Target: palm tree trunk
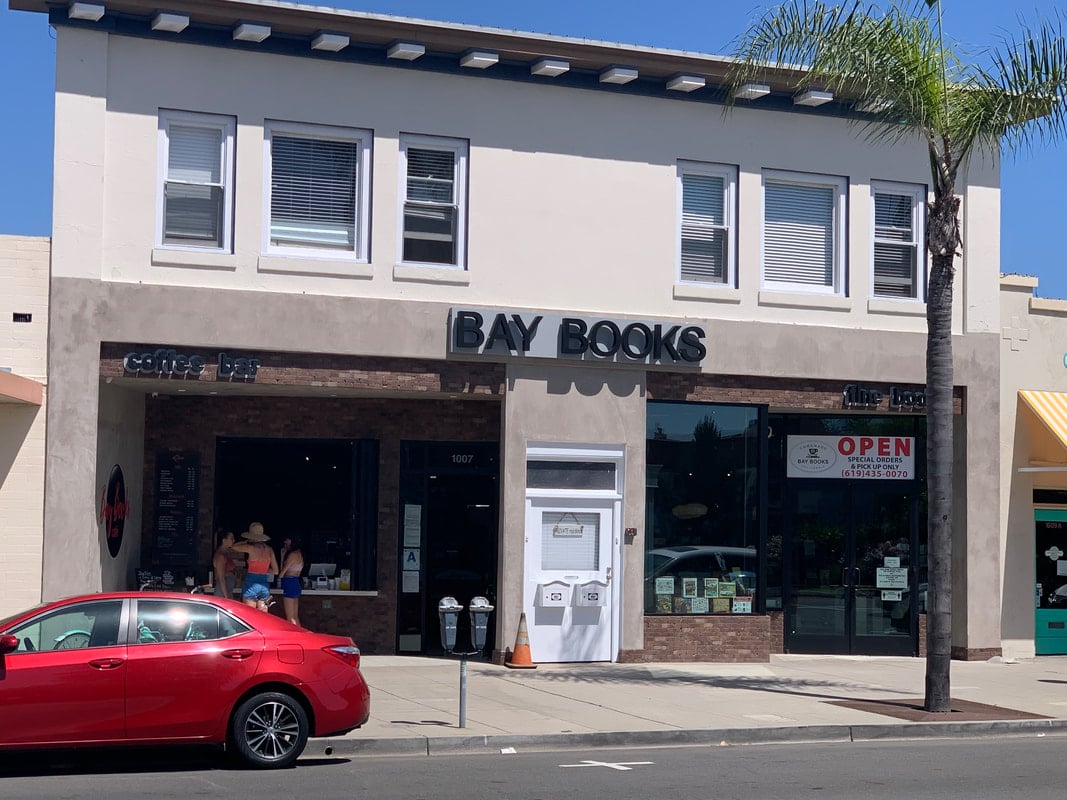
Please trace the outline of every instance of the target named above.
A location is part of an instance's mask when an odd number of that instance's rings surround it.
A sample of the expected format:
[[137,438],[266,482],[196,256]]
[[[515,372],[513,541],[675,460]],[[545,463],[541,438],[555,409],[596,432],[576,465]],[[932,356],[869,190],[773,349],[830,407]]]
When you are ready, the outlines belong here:
[[930,207],[928,243],[932,255],[929,293],[927,301],[928,338],[927,343],[927,468],[928,506],[928,587],[925,710],[935,712],[949,712],[951,708],[950,674],[952,635],[951,603],[952,593],[953,407],[952,309],[953,289],[953,264],[958,238],[958,200],[950,191],[943,202],[933,202]]

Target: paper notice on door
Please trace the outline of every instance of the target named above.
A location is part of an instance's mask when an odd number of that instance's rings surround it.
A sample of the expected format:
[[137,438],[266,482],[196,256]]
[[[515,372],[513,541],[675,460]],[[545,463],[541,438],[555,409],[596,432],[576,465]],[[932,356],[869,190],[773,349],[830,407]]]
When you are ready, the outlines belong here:
[[1061,560],[1056,560],[1056,572],[1057,576],[1067,575],[1067,560]]
[[881,599],[884,601],[900,601],[902,598],[902,591],[898,590],[882,590],[881,595]]
[[881,589],[904,589],[908,588],[908,570],[905,568],[886,568],[876,568],[876,588]]
[[418,593],[419,589],[419,572],[402,572],[402,593]]
[[404,509],[404,540],[403,545],[406,547],[419,547],[421,544],[421,506],[416,504],[405,504]]

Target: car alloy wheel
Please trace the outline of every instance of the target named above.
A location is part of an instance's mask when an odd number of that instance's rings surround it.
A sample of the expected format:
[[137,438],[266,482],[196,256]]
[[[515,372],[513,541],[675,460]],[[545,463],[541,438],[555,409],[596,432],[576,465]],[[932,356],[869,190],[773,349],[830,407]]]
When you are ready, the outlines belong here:
[[305,748],[309,731],[307,716],[302,706],[290,696],[274,691],[253,696],[242,703],[234,714],[231,734],[233,743],[240,757],[249,765],[264,768],[279,768],[292,765]]

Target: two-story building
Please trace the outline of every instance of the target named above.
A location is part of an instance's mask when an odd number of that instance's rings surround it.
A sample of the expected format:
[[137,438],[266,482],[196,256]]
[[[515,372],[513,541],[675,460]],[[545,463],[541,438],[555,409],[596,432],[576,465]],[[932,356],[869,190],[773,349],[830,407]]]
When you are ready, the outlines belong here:
[[49,273],[49,240],[45,237],[1,235],[0,241],[0,369],[0,557],[5,567],[4,590],[0,595],[0,617],[39,603],[41,599],[42,537],[44,502],[46,392],[46,362]]
[[[439,649],[437,601],[487,595],[495,605],[492,649],[501,658],[525,612],[535,661],[764,660],[773,652],[918,654],[925,596],[924,393],[927,160],[922,142],[868,143],[847,120],[869,99],[796,91],[789,73],[743,88],[724,115],[724,57],[268,2],[110,0],[64,4],[12,0],[11,7],[46,13],[57,37],[55,180],[43,594],[131,587],[144,580],[204,581],[217,533],[261,522],[274,543],[298,535],[308,568],[300,616],[309,627],[351,634],[367,652],[421,653]],[[954,314],[957,433],[954,655],[974,659],[1001,653],[1000,605],[989,598],[1001,575],[998,367],[1000,357],[998,164],[974,160],[962,181],[964,245]]]

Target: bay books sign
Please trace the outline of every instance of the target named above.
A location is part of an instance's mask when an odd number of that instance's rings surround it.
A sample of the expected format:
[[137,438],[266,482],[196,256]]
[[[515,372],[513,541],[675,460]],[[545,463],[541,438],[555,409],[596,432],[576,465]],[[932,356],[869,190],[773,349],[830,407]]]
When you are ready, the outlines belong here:
[[452,309],[450,313],[449,353],[460,355],[531,357],[624,363],[669,364],[679,366],[698,366],[707,354],[704,329],[696,325],[666,322],[506,312],[482,309]]
[[908,480],[915,478],[915,438],[898,436],[794,436],[787,436],[787,478],[877,479]]

